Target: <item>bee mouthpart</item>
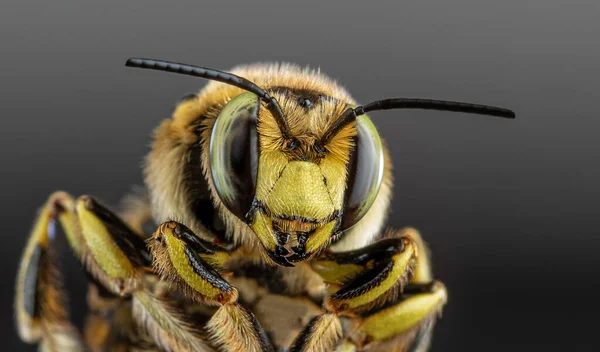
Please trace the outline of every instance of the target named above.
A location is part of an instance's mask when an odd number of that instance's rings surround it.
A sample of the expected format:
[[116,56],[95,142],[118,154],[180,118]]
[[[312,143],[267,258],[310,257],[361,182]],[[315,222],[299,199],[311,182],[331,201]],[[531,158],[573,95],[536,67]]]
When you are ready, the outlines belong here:
[[278,246],[275,251],[266,250],[266,252],[271,259],[277,264],[283,266],[290,267],[294,267],[295,265],[286,258],[282,253],[285,253],[285,248]]
[[268,215],[266,211],[262,208],[258,208],[253,214],[254,218],[249,222],[252,229],[258,237],[269,257],[277,264],[290,267],[297,263],[308,259],[321,250],[333,233],[337,225],[337,218],[332,220],[318,220],[295,217],[287,217]]
[[294,233],[295,234],[276,232],[277,242],[277,247],[276,252],[290,262],[298,262],[303,260],[310,256],[306,251],[306,244],[309,237],[309,233],[304,232]]
[[276,233],[277,243],[274,251],[267,250],[269,257],[279,265],[291,267],[295,266],[295,263],[300,262],[310,257],[312,253],[306,251],[306,243],[310,235],[303,233],[295,235],[278,232]]

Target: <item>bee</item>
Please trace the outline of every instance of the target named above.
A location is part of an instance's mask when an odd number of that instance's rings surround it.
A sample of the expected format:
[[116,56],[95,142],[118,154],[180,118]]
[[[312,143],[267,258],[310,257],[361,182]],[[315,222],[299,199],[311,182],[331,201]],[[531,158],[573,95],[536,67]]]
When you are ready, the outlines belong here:
[[[258,64],[239,67],[229,72],[164,61],[136,58],[127,60],[126,66],[183,74],[212,80],[203,90],[182,99],[170,117],[156,128],[151,150],[145,161],[145,191],[127,197],[121,212],[112,211],[87,194],[76,199],[64,192],[53,193],[40,211],[24,251],[17,278],[15,309],[19,335],[24,342],[39,344],[43,351],[418,351],[428,350],[433,329],[448,296],[444,285],[433,277],[428,250],[417,229],[384,229],[392,191],[392,167],[387,148],[367,113],[391,109],[424,109],[460,112],[514,118],[514,112],[503,108],[438,100],[405,98],[385,99],[360,106],[345,89],[322,73],[289,64]],[[72,252],[81,262],[89,280],[87,296],[89,311],[82,330],[71,322],[55,239],[64,235]]]

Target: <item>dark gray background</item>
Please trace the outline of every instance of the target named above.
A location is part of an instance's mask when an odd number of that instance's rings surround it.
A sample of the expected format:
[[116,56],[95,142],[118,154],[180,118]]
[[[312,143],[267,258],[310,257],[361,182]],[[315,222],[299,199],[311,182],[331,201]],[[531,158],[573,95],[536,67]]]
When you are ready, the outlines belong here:
[[396,170],[395,195],[390,225],[419,227],[432,248],[436,275],[449,286],[449,301],[435,335],[433,351],[585,351],[597,349],[598,284],[600,243],[598,207],[600,100],[600,5],[595,1],[422,1],[379,3],[368,1],[304,1],[235,4],[106,1],[93,4],[74,1],[0,5],[0,151],[2,240],[0,324],[4,350],[30,350],[18,341],[12,319],[13,284],[19,257],[37,207],[56,189],[94,195],[112,205],[141,180],[140,163],[148,148],[150,131],[169,114],[176,99],[205,85],[204,80],[124,68],[128,56],[147,56],[224,69],[238,64],[260,61],[289,61],[318,67],[344,84],[360,102],[395,96],[464,100],[513,108],[519,117],[514,121],[449,113],[402,111],[371,114],[390,148]]

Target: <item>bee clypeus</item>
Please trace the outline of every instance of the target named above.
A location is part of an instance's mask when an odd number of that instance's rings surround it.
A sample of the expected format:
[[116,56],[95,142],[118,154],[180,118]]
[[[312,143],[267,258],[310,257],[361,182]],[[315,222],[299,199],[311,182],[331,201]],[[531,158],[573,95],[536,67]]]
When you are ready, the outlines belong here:
[[[87,195],[75,199],[63,192],[53,193],[40,212],[24,253],[17,280],[16,315],[20,337],[28,343],[39,343],[44,351],[88,350],[243,351],[422,351],[428,348],[433,326],[448,297],[444,285],[432,277],[427,249],[416,229],[383,230],[392,191],[392,172],[388,152],[366,112],[389,109],[428,109],[463,112],[513,118],[515,113],[501,108],[446,101],[402,98],[382,100],[359,106],[342,87],[321,73],[285,64],[266,64],[241,67],[229,72],[149,59],[129,59],[127,66],[179,73],[213,80],[201,92],[183,98],[170,117],[155,130],[154,142],[145,164],[146,193],[130,197],[118,216]],[[82,334],[70,320],[54,242],[61,233],[81,261],[89,278],[88,301],[89,311]]]

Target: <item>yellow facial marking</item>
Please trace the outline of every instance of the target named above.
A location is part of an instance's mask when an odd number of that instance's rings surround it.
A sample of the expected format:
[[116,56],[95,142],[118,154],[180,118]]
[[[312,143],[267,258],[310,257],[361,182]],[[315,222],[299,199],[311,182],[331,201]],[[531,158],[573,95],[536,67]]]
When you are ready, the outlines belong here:
[[261,212],[257,211],[252,224],[252,228],[266,249],[273,251],[276,249],[277,244],[272,228],[272,223],[270,218],[266,216]]
[[136,271],[133,265],[123,251],[118,248],[104,224],[94,213],[87,209],[86,204],[87,198],[82,198],[77,201],[76,208],[78,217],[82,232],[82,235],[88,249],[99,266],[108,276],[114,279],[120,278],[125,279],[131,278],[135,275]]
[[445,288],[440,283],[435,290],[431,293],[418,294],[408,298],[397,304],[391,307],[366,318],[361,326],[361,330],[375,340],[383,340],[402,333],[413,327],[429,315],[434,314],[444,305],[447,299],[447,294]]
[[300,107],[293,113],[286,111],[286,117],[299,144],[297,148],[290,148],[270,113],[261,107],[259,113],[259,122],[257,126],[260,152],[258,164],[255,198],[261,208],[256,214],[251,226],[267,250],[271,251],[270,256],[280,264],[285,265],[286,259],[291,263],[307,260],[311,253],[319,252],[331,237],[336,225],[335,216],[343,207],[349,156],[354,145],[352,137],[356,134],[355,126],[351,124],[319,151],[318,146],[319,139],[331,122],[323,116],[339,116],[346,108],[345,104],[334,103],[325,110],[319,109],[307,111]]
[[171,233],[171,229],[165,230],[163,233],[170,259],[176,271],[187,284],[196,291],[210,298],[215,298],[223,292],[212,285],[196,273],[190,264],[188,255],[185,252],[185,243],[177,238]]
[[288,160],[282,152],[276,151],[272,152],[264,152],[260,154],[259,161],[257,179],[256,192],[255,196],[257,200],[264,202],[271,191],[274,185],[277,181],[281,173],[288,164]]
[[317,250],[319,248],[329,239],[334,229],[336,222],[337,221],[333,220],[321,227],[316,230],[309,238],[306,244],[306,252],[310,253]]
[[346,184],[346,163],[333,155],[325,157],[319,165],[323,176],[327,181],[327,185],[326,185],[330,195],[335,209],[340,210],[343,205],[344,195]]
[[331,215],[334,210],[332,200],[325,185],[323,175],[318,165],[310,162],[297,161],[293,161],[288,164],[265,201],[266,207],[274,214],[278,215],[295,216],[313,219],[324,219]]

